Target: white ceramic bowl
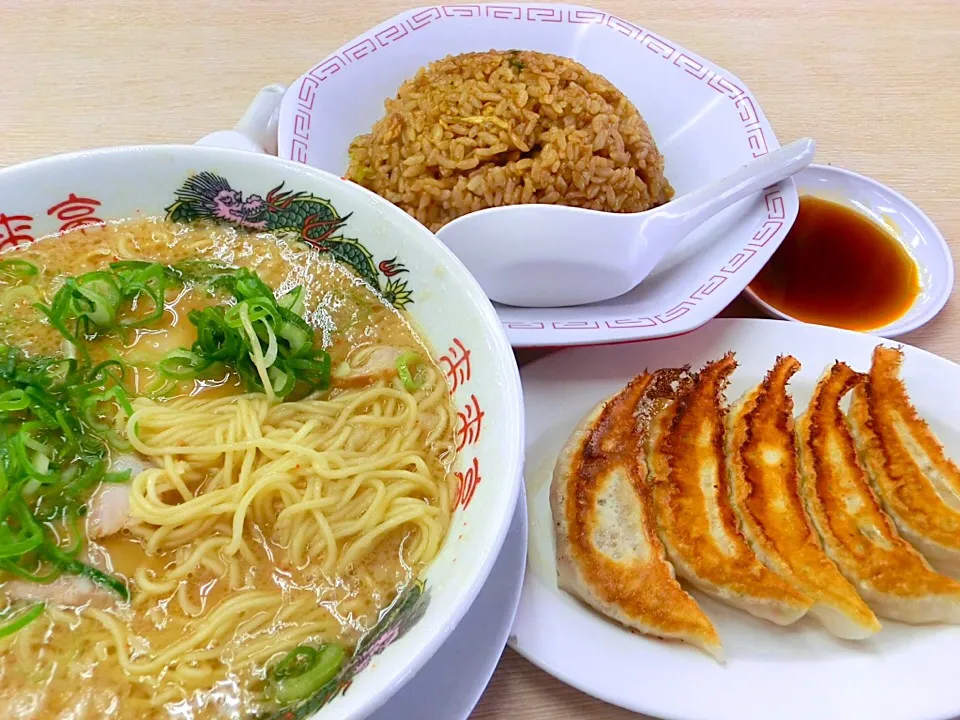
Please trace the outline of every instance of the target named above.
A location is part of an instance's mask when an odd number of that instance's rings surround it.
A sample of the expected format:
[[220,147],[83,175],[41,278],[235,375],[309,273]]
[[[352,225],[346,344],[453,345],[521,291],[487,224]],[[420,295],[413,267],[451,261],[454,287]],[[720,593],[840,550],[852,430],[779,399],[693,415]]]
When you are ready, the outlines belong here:
[[[780,145],[750,90],[734,75],[656,33],[601,10],[572,5],[499,3],[417,8],[395,16],[342,46],[295,81],[284,94],[279,116],[278,155],[341,175],[348,166],[348,146],[356,135],[366,132],[384,114],[384,101],[421,67],[448,54],[495,49],[526,49],[568,56],[607,78],[634,102],[647,122],[666,162],[665,174],[680,195],[724,176]],[[635,290],[611,301],[573,308],[496,308],[512,342],[517,346],[543,346],[613,342],[673,335],[692,330],[715,316],[746,287],[781,242],[797,213],[797,193],[790,179],[734,206],[689,236],[661,261],[657,269]]]
[[[865,215],[897,237],[917,264],[919,273],[920,293],[906,313],[894,322],[868,332],[884,337],[893,338],[916,329],[933,319],[946,303],[953,289],[955,275],[953,261],[948,245],[937,227],[923,211],[901,194],[865,176],[837,167],[813,164],[794,177],[800,195],[811,195],[844,205]],[[761,299],[748,287],[745,292],[751,300],[772,317],[793,321],[797,320]]]
[[[165,214],[177,199],[175,194],[189,177],[203,171],[215,173],[229,183],[233,199],[244,198],[248,206],[274,202],[271,190],[294,191],[329,200],[341,217],[350,216],[342,232],[362,243],[373,256],[380,288],[401,298],[410,293],[407,309],[423,331],[447,377],[461,422],[459,463],[460,489],[457,509],[446,543],[426,574],[419,601],[408,595],[407,610],[383,631],[368,652],[355,654],[352,683],[315,712],[316,719],[362,718],[380,705],[423,665],[455,627],[484,583],[500,548],[514,511],[522,472],[524,439],[521,390],[515,358],[491,304],[459,261],[424,228],[400,210],[358,186],[320,171],[260,154],[195,146],[155,146],[108,149],[53,157],[0,170],[0,251],[61,230],[66,224],[95,219],[106,220]],[[229,223],[234,221],[225,203],[204,196],[193,209]]]

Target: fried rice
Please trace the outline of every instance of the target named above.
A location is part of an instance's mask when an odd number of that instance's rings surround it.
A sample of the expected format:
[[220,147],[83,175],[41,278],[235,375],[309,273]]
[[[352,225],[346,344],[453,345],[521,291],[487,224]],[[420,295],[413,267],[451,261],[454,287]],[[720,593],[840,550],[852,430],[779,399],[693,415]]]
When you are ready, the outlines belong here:
[[521,203],[561,204],[614,212],[640,212],[670,201],[674,192],[664,175],[664,161],[647,126],[634,105],[610,82],[568,58],[530,51],[491,51],[450,56],[431,64],[401,86],[396,97],[385,102],[386,113],[367,134],[358,136],[351,144],[347,177],[394,203],[434,231],[461,215],[484,208]]

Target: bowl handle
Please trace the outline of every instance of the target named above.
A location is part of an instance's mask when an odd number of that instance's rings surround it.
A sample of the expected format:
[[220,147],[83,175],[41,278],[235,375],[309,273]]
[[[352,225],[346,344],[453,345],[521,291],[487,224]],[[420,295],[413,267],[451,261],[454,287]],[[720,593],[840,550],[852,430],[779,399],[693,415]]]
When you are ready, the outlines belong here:
[[277,155],[277,132],[281,103],[287,87],[279,84],[272,84],[261,89],[233,130],[219,131],[206,135],[194,144],[198,145],[241,150]]

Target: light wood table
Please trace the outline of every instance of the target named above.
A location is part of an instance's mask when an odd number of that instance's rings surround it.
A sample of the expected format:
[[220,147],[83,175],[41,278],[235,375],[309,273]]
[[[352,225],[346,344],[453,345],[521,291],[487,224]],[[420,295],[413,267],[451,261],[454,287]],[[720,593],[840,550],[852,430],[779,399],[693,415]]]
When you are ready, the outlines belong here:
[[[346,0],[340,3],[312,0],[203,2],[192,0],[150,2],[90,0],[69,4],[53,0],[6,0],[0,3],[0,167],[67,150],[135,143],[190,142],[211,131],[231,127],[258,88],[271,82],[290,82],[328,52],[383,19],[414,4],[413,0]],[[812,134],[819,142],[818,159],[865,173],[903,192],[929,213],[957,252],[960,241],[960,84],[955,77],[960,61],[960,13],[954,0],[806,0],[798,3],[779,0],[593,0],[592,4],[654,30],[731,70],[753,89],[781,140]],[[491,685],[474,714],[475,719],[544,720],[556,718],[616,719],[636,716],[590,698],[558,682],[507,649]],[[905,340],[960,362],[960,306],[954,298],[937,319]],[[725,314],[755,314],[749,306],[738,300]],[[643,683],[643,668],[637,668],[637,683]]]

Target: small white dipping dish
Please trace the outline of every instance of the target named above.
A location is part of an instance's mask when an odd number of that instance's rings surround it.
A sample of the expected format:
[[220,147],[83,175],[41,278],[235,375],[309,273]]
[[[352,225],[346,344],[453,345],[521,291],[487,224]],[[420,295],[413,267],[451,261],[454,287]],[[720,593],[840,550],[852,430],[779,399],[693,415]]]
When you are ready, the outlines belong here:
[[[897,192],[869,178],[838,167],[812,164],[794,177],[799,196],[811,195],[844,205],[863,214],[885,228],[899,240],[917,264],[920,286],[920,291],[912,306],[899,318],[891,324],[868,331],[872,334],[890,338],[915,330],[928,322],[942,309],[950,295],[954,284],[954,266],[950,251],[944,238],[934,223],[913,203]],[[748,286],[744,293],[771,317],[799,321],[759,298]]]

